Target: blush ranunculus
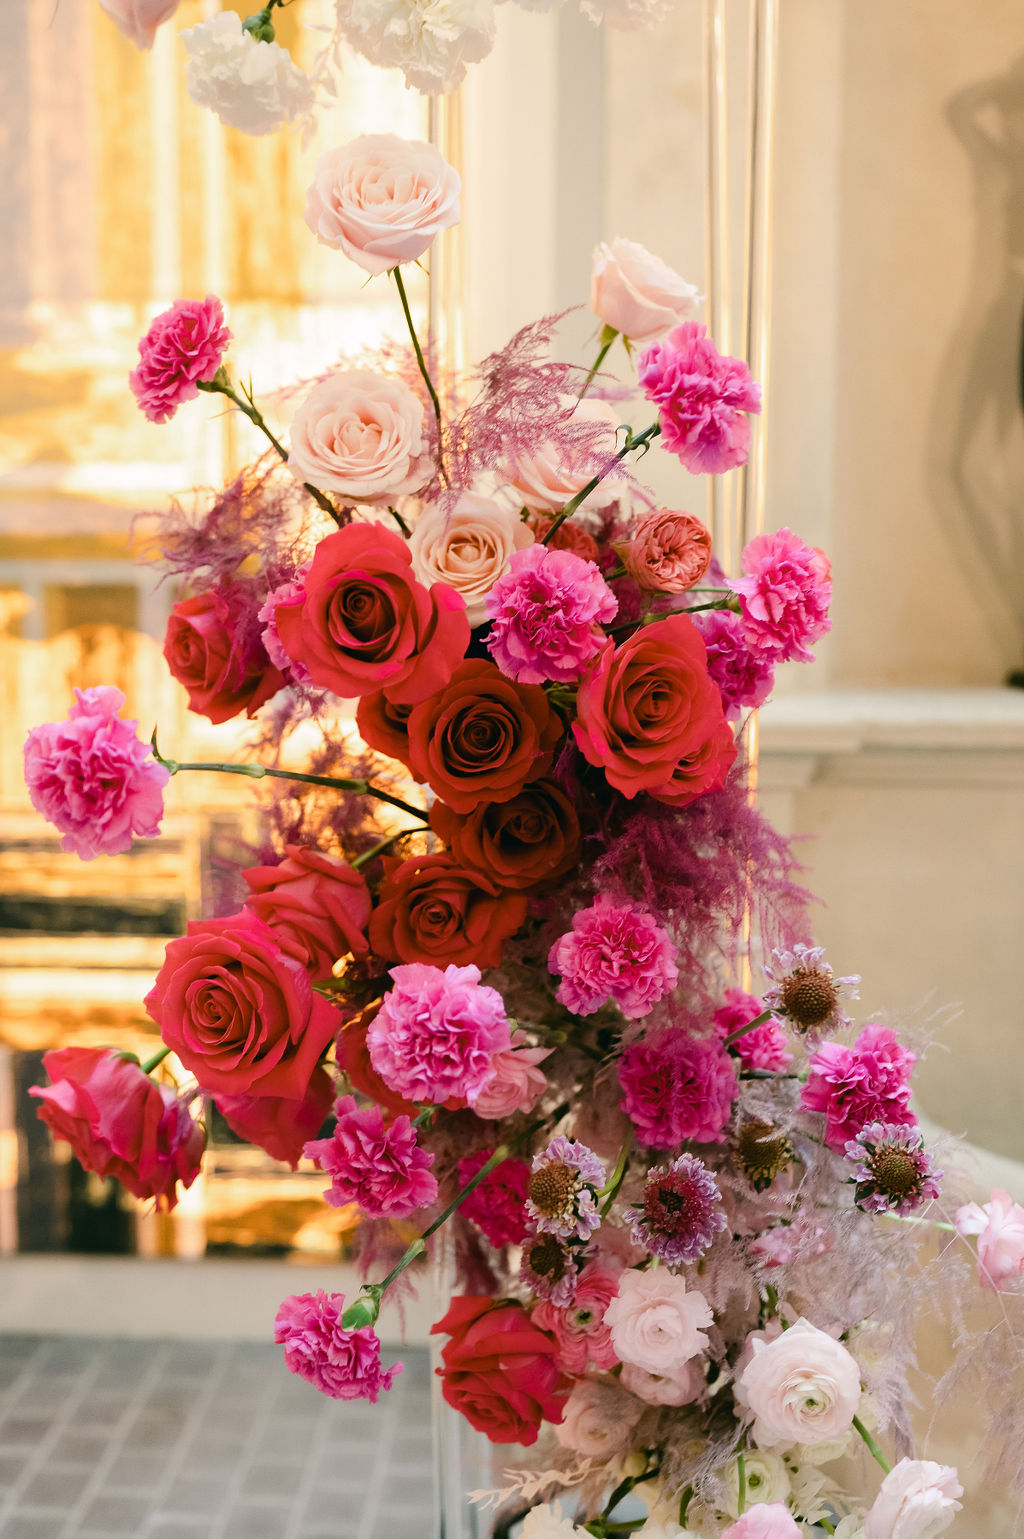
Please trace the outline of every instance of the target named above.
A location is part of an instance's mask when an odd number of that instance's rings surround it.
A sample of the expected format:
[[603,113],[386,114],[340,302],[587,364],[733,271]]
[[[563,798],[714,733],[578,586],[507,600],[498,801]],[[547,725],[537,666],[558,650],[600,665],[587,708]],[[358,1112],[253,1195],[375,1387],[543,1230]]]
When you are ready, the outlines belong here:
[[528,782],[547,773],[563,731],[561,719],[540,687],[514,683],[487,660],[473,658],[457,667],[445,687],[415,707],[408,720],[409,764],[416,778],[425,782],[457,813],[470,814],[483,802],[505,802],[519,793]]
[[683,511],[661,510],[640,513],[632,540],[615,545],[628,574],[643,590],[675,594],[686,591],[701,581],[707,572],[712,556],[711,533],[698,518]]
[[[129,375],[129,385],[143,413],[151,422],[162,423],[170,419],[181,404],[199,396],[199,382],[213,381],[233,334],[225,327],[222,303],[213,295],[202,301],[180,300],[156,317],[138,345],[140,363]],[[136,6],[145,0],[135,0]]]
[[533,1308],[532,1317],[537,1325],[554,1335],[558,1343],[558,1366],[566,1373],[576,1375],[585,1373],[589,1364],[600,1370],[612,1369],[620,1361],[611,1340],[611,1329],[605,1318],[607,1307],[618,1291],[618,1274],[592,1260],[582,1269],[577,1280],[575,1297],[571,1305],[559,1306],[547,1300],[540,1300]]
[[400,378],[385,376],[364,368],[333,373],[314,387],[298,409],[291,422],[291,444],[287,465],[299,481],[339,494],[350,502],[386,505],[407,494],[420,490],[430,478],[433,464],[430,445],[424,431],[424,408],[419,398]]
[[470,634],[463,601],[454,591],[439,584],[428,590],[414,578],[408,546],[400,537],[376,524],[349,524],[318,543],[306,580],[303,603],[279,606],[275,614],[279,637],[289,656],[305,664],[314,682],[346,699],[387,688],[388,699],[401,705],[418,702],[444,686],[464,656]]
[[801,1531],[789,1510],[783,1503],[758,1503],[746,1511],[738,1520],[723,1531],[721,1539],[801,1539]]
[[860,1371],[856,1361],[840,1342],[801,1317],[772,1341],[754,1340],[752,1358],[737,1379],[736,1390],[739,1401],[754,1416],[753,1437],[760,1447],[786,1447],[796,1444],[814,1445],[839,1439],[849,1431],[859,1406],[861,1388]]
[[691,316],[700,297],[699,291],[639,243],[618,237],[609,244],[600,243],[594,250],[591,281],[590,308],[598,319],[636,344],[644,345],[655,340]]
[[981,1284],[995,1291],[1008,1291],[1020,1286],[1024,1279],[1024,1210],[1004,1189],[993,1189],[989,1203],[982,1205],[973,1202],[958,1208],[955,1217],[956,1230],[961,1236],[977,1235],[978,1272]]
[[579,819],[571,799],[554,779],[542,778],[532,781],[508,801],[483,802],[462,817],[442,801],[435,802],[430,812],[431,827],[461,863],[500,889],[527,890],[565,875],[578,860],[582,843]]
[[642,1412],[642,1408],[633,1397],[625,1392],[615,1380],[582,1379],[576,1382],[565,1404],[563,1418],[554,1431],[560,1445],[585,1457],[606,1461],[623,1451]]
[[527,915],[527,898],[515,893],[495,893],[448,854],[438,854],[385,863],[387,874],[369,929],[371,948],[381,956],[407,963],[423,962],[440,966],[476,964],[484,968],[499,966],[504,942],[518,930]]
[[239,609],[231,596],[216,590],[209,590],[176,603],[170,613],[163,651],[170,673],[188,692],[189,709],[216,724],[229,720],[243,710],[250,717],[286,683],[284,675],[272,665],[261,643],[239,633]]
[[951,1526],[961,1506],[959,1499],[964,1493],[955,1468],[927,1460],[905,1459],[899,1461],[885,1476],[875,1501],[867,1515],[864,1528],[865,1539],[936,1539]]
[[439,581],[463,595],[470,626],[480,626],[486,620],[485,597],[508,570],[512,555],[533,545],[535,536],[516,509],[505,508],[491,499],[471,492],[463,492],[452,507],[441,504],[426,507],[416,521],[409,543],[414,573],[427,586]]
[[334,1099],[334,1087],[328,1074],[321,1068],[316,1068],[304,1095],[300,1098],[219,1094],[214,1098],[216,1106],[232,1131],[248,1142],[265,1150],[271,1157],[296,1169],[305,1143],[316,1135],[330,1112]]
[[111,19],[123,35],[138,48],[147,50],[152,47],[158,28],[173,16],[181,0],[97,0],[101,8]]
[[363,877],[342,859],[305,846],[286,845],[284,860],[275,866],[251,867],[242,873],[251,893],[243,905],[273,931],[279,947],[294,957],[317,978],[329,976],[335,961],[347,955],[365,957],[369,950],[365,932],[373,906]]
[[325,152],[318,161],[312,185],[308,188],[305,221],[321,244],[340,250],[366,271],[375,275],[420,258],[428,249],[437,233],[459,223],[461,179],[433,145],[385,133],[361,135],[344,145]]
[[696,1359],[692,1359],[671,1374],[665,1373],[652,1373],[633,1364],[623,1364],[620,1383],[631,1393],[648,1404],[674,1406],[691,1404],[699,1398],[706,1386],[705,1375]]
[[332,1005],[313,991],[308,972],[279,946],[271,930],[245,913],[227,918],[190,923],[187,935],[168,942],[164,962],[145,1004],[165,1040],[204,1089],[214,1094],[303,1098],[338,1025]]
[[206,1136],[172,1088],[157,1085],[136,1062],[108,1048],[71,1047],[44,1052],[43,1065],[52,1083],[46,1087],[30,1087],[29,1094],[39,1100],[38,1115],[57,1138],[67,1141],[82,1166],[104,1178],[114,1177],[139,1199],[152,1199],[170,1211],[177,1203],[177,1182],[187,1189],[198,1175]]
[[744,361],[720,354],[702,326],[689,320],[646,349],[638,359],[638,381],[646,397],[658,406],[663,446],[677,457],[690,473],[720,473],[740,466],[747,461],[751,432],[750,415],[761,412],[761,394]]
[[538,1328],[522,1305],[508,1300],[497,1301],[483,1297],[455,1296],[445,1317],[432,1326],[430,1334],[445,1334],[450,1338],[441,1351],[442,1366],[439,1371],[444,1399],[492,1442],[534,1444],[542,1422],[560,1422],[565,1396],[556,1359],[558,1347],[554,1337]]
[[577,699],[578,717],[572,728],[579,748],[588,762],[603,769],[610,784],[630,798],[645,790],[659,801],[681,806],[722,785],[736,754],[735,742],[725,720],[719,691],[709,677],[704,644],[691,618],[677,614],[639,630],[618,648],[609,640],[582,680]]
[[650,1272],[628,1269],[620,1275],[617,1294],[606,1306],[604,1318],[610,1328],[612,1344],[621,1362],[633,1364],[651,1374],[676,1375],[691,1360],[707,1350],[708,1340],[705,1328],[713,1324],[713,1313],[710,1305],[701,1293],[687,1289],[684,1278],[661,1268]]

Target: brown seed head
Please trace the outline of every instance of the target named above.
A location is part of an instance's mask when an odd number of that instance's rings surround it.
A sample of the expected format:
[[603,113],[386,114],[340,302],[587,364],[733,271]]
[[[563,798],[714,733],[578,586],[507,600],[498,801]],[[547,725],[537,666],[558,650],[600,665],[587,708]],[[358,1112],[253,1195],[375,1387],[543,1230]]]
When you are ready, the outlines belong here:
[[539,1214],[548,1218],[560,1217],[571,1209],[576,1188],[577,1172],[564,1164],[556,1162],[544,1166],[531,1175],[527,1193]]
[[556,1282],[567,1272],[565,1251],[554,1235],[544,1234],[536,1237],[529,1247],[527,1258],[529,1267],[539,1276],[546,1277]]
[[912,1155],[897,1149],[881,1149],[871,1163],[876,1185],[882,1193],[894,1198],[904,1197],[918,1184],[919,1174],[918,1166]]
[[806,1031],[822,1025],[830,1018],[838,1003],[838,995],[831,973],[819,968],[797,968],[784,979],[779,990],[780,1000],[783,1011],[799,1030]]
[[744,1121],[738,1133],[737,1149],[740,1165],[757,1192],[766,1189],[793,1159],[793,1150],[789,1138],[764,1119],[750,1118]]

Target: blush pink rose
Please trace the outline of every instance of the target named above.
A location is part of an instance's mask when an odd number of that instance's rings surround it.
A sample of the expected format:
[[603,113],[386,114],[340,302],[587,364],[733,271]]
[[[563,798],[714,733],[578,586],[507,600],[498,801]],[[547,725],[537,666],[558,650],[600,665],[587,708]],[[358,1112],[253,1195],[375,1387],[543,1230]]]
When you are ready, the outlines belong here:
[[691,316],[700,297],[698,290],[640,244],[620,237],[607,244],[599,244],[594,251],[591,282],[590,309],[604,324],[637,344],[644,345],[655,340]]
[[419,516],[408,543],[415,575],[426,586],[441,582],[462,595],[471,627],[481,625],[486,618],[485,599],[499,579],[508,571],[511,555],[534,544],[534,532],[521,520],[518,510],[505,508],[489,498],[465,491],[450,509],[442,505],[428,506]]
[[181,404],[198,396],[200,382],[213,381],[231,339],[231,333],[225,326],[221,301],[213,295],[202,301],[180,300],[156,317],[138,345],[140,360],[136,369],[129,374],[130,387],[146,417],[154,423],[163,423],[173,416]]
[[316,1068],[303,1098],[219,1094],[215,1099],[216,1106],[232,1131],[249,1143],[263,1149],[274,1158],[296,1169],[305,1143],[317,1134],[332,1108],[335,1089],[328,1074],[321,1068]]
[[982,1206],[972,1202],[959,1208],[955,1216],[956,1229],[962,1236],[977,1235],[979,1278],[983,1285],[995,1291],[1008,1291],[1019,1286],[1024,1280],[1024,1208],[1012,1200],[1006,1190],[994,1189],[990,1202]]
[[604,1319],[611,1329],[612,1344],[622,1363],[632,1363],[652,1374],[675,1375],[689,1361],[707,1350],[708,1340],[705,1329],[713,1323],[712,1308],[701,1293],[687,1290],[684,1278],[660,1268],[655,1271],[626,1270],[620,1276],[617,1296],[606,1307]]
[[955,1468],[924,1460],[902,1459],[884,1478],[879,1493],[866,1518],[864,1531],[865,1539],[935,1539],[951,1526],[961,1506],[959,1499],[964,1493]]
[[157,29],[174,14],[181,0],[97,0],[101,8],[111,19],[122,34],[138,48],[147,50],[152,47]]
[[334,373],[313,388],[292,419],[288,465],[297,478],[356,503],[389,504],[399,497],[419,490],[430,477],[432,466],[430,447],[424,433],[424,411],[420,399],[400,378],[388,377],[363,368]]
[[[562,404],[573,425],[579,424],[582,430],[580,443],[573,453],[567,455],[564,442],[544,438],[517,454],[501,467],[502,480],[513,488],[529,512],[556,514],[600,470],[615,456],[618,447],[616,433],[619,416],[607,403],[587,397],[577,403],[574,397],[564,397]],[[621,496],[622,480],[613,472],[607,476],[587,499],[588,509],[603,506]]]
[[574,1386],[565,1404],[562,1421],[555,1426],[555,1434],[560,1445],[587,1458],[606,1460],[620,1453],[628,1442],[641,1413],[641,1407],[612,1380],[581,1379]]
[[495,1053],[491,1061],[493,1073],[474,1101],[473,1110],[477,1116],[486,1120],[499,1121],[518,1112],[530,1113],[548,1086],[546,1076],[538,1066],[552,1053],[552,1048],[526,1046],[528,1039],[525,1032],[517,1029],[512,1035],[510,1049]]
[[424,255],[438,232],[459,223],[461,179],[433,145],[387,133],[363,135],[320,156],[313,183],[307,191],[306,222],[321,244],[338,249],[371,274],[379,274]]
[[666,593],[682,593],[701,581],[708,571],[712,554],[711,533],[697,517],[682,511],[662,510],[640,513],[632,540],[616,546],[627,572],[642,589]]
[[290,845],[285,847],[285,858],[279,865],[250,868],[242,873],[251,891],[244,906],[272,929],[278,944],[318,978],[329,976],[334,962],[344,956],[366,957],[369,950],[365,932],[373,906],[363,877],[343,860],[309,847]]
[[737,1399],[754,1415],[753,1437],[760,1447],[787,1446],[798,1443],[813,1445],[837,1440],[849,1431],[860,1402],[860,1371],[854,1358],[841,1343],[802,1317],[772,1341],[754,1340],[752,1357],[736,1382]]
[[768,1505],[759,1503],[749,1509],[722,1533],[721,1539],[800,1539],[801,1531],[792,1515],[783,1503],[775,1503]]

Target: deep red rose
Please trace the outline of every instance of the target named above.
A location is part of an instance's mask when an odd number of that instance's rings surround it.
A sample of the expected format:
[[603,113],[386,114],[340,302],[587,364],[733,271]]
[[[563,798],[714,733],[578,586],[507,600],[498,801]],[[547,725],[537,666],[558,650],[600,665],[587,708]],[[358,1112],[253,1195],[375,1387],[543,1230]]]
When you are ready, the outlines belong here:
[[522,891],[560,876],[572,868],[580,855],[581,837],[579,821],[571,799],[553,779],[535,780],[507,802],[481,804],[464,817],[442,802],[435,802],[430,814],[430,824],[458,861],[472,871],[481,873],[494,887]]
[[409,765],[418,780],[426,781],[443,800],[457,812],[470,813],[482,800],[500,802],[511,799],[530,781],[548,772],[564,728],[541,686],[519,684],[504,676],[490,660],[469,660],[456,669],[446,687],[415,707],[408,721]]
[[334,961],[349,954],[362,958],[369,952],[364,932],[373,906],[364,879],[343,860],[305,846],[287,845],[284,860],[276,866],[253,867],[242,873],[253,894],[245,900],[245,907],[273,930],[278,945],[319,979],[330,975]]
[[244,912],[228,918],[190,923],[186,936],[168,942],[164,964],[145,1003],[163,1038],[204,1089],[215,1094],[304,1098],[315,1070],[338,1025],[332,1005],[314,991],[307,970],[279,946],[272,930]]
[[692,619],[680,613],[640,629],[616,650],[611,640],[587,671],[579,689],[574,735],[586,760],[604,770],[608,782],[630,798],[645,790],[657,800],[680,806],[722,786],[737,752],[724,716],[720,693],[708,674],[704,643]]
[[215,1097],[215,1103],[228,1125],[239,1137],[263,1149],[274,1158],[296,1168],[306,1142],[316,1137],[333,1105],[335,1088],[329,1075],[321,1068],[316,1068],[304,1097],[299,1099],[270,1096],[220,1095]]
[[288,657],[305,665],[314,682],[346,699],[386,688],[390,699],[402,705],[418,702],[445,685],[464,655],[471,636],[463,598],[442,583],[426,588],[413,576],[407,542],[378,524],[351,524],[320,541],[304,581],[305,600],[276,607],[276,628]]
[[514,934],[526,918],[527,898],[511,893],[497,893],[480,884],[483,880],[467,871],[450,854],[437,854],[386,863],[387,875],[368,930],[372,949],[382,956],[405,963],[419,962],[438,966],[475,964],[482,969],[499,965],[504,941]]
[[354,1090],[370,1098],[395,1116],[406,1114],[415,1119],[420,1109],[416,1105],[395,1094],[375,1071],[370,1060],[367,1037],[371,1014],[365,1011],[358,1013],[336,1036],[336,1057],[338,1065],[345,1073]]
[[438,1369],[445,1400],[494,1443],[535,1443],[542,1421],[561,1422],[566,1392],[555,1360],[559,1350],[555,1337],[536,1326],[519,1303],[456,1295],[446,1316],[431,1327],[431,1333],[446,1334],[451,1338],[441,1351],[442,1367]]
[[244,709],[250,717],[286,683],[284,675],[272,665],[262,645],[241,640],[237,606],[221,592],[210,590],[174,604],[168,623],[163,650],[171,674],[188,691],[189,709],[216,724],[227,721]]
[[408,765],[409,752],[408,735],[408,719],[413,707],[409,705],[398,705],[391,701],[382,689],[361,697],[356,712],[356,723],[364,742],[371,748]]
[[171,1087],[158,1086],[137,1064],[110,1049],[71,1047],[45,1052],[42,1062],[52,1083],[47,1087],[31,1087],[29,1094],[39,1099],[38,1114],[58,1138],[68,1142],[83,1167],[105,1178],[113,1176],[137,1197],[165,1203],[168,1211],[177,1204],[177,1181],[188,1189],[199,1172],[206,1134]]

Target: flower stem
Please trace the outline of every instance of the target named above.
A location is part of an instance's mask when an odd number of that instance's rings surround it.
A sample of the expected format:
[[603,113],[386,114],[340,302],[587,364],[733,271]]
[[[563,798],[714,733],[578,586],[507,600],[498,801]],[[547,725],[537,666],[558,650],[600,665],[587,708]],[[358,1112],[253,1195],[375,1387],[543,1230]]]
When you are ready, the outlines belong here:
[[393,507],[389,505],[388,510],[389,514],[394,518],[404,536],[408,539],[411,535],[411,531],[408,524],[399,512]]
[[600,349],[594,362],[587,374],[577,399],[582,400],[587,393],[606,356],[619,334],[617,330],[606,325],[601,332],[601,344]]
[[[230,400],[267,438],[283,462],[287,463],[289,458],[288,452],[270,429],[262,414],[255,405],[251,392],[244,398],[234,390],[225,371],[221,368],[212,381],[197,381],[198,388],[209,393],[220,393]],[[334,505],[326,495],[312,484],[304,482],[303,487],[320,507],[341,527],[343,521]]]
[[419,370],[431,400],[434,412],[438,437],[438,465],[442,480],[447,481],[443,459],[442,434],[442,415],[439,397],[430,376],[419,340],[416,332],[400,267],[396,266],[391,271],[391,275],[395,280],[407,326],[412,341]]
[[770,1010],[765,1010],[749,1022],[729,1034],[722,1042],[723,1049],[727,1049],[750,1032],[769,1021],[774,1013]]
[[852,1422],[853,1427],[864,1442],[872,1456],[887,1474],[891,1471],[892,1466],[879,1446],[858,1416],[854,1416]]
[[172,1050],[169,1046],[164,1045],[148,1059],[140,1064],[141,1071],[147,1075],[151,1074],[156,1067],[168,1057]]
[[885,1210],[876,1216],[894,1220],[898,1222],[916,1225],[923,1225],[951,1233],[959,1233],[954,1224],[938,1220],[897,1213],[889,1210]]
[[602,1219],[607,1216],[625,1178],[632,1141],[632,1132],[626,1135],[619,1153],[616,1165],[608,1182],[597,1194],[599,1198],[604,1197],[605,1201],[599,1213]]
[[[414,829],[404,829],[397,831],[354,858],[349,862],[351,869],[357,870],[382,853],[392,845],[408,835],[418,831]],[[430,827],[424,819],[423,827]]]
[[639,449],[646,450],[655,437],[661,433],[660,422],[655,422],[636,436],[628,429],[625,443],[603,470],[593,477],[565,506],[556,516],[541,543],[547,546],[563,522],[574,514],[590,494],[626,455]]
[[737,1456],[738,1491],[737,1508],[737,1516],[741,1517],[744,1513],[746,1506],[747,1487],[745,1461],[744,1453],[740,1451]]

